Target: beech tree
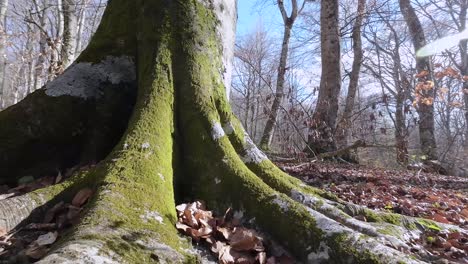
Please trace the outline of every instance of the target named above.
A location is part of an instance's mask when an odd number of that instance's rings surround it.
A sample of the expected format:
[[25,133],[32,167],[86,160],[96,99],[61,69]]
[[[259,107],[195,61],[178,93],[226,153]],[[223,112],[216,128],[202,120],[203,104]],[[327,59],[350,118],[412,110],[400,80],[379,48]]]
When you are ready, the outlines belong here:
[[291,0],[291,4],[292,6],[290,15],[287,12],[283,0],[278,0],[277,3],[281,13],[284,25],[283,41],[281,47],[281,53],[277,72],[276,89],[271,109],[261,138],[260,145],[261,149],[269,150],[272,139],[274,129],[278,118],[278,114],[283,100],[285,87],[285,81],[289,49],[289,44],[291,36],[291,32],[294,24],[298,16],[305,6],[307,0],[303,1],[300,7],[297,0]]
[[[410,252],[410,239],[418,239],[425,227],[450,228],[458,231],[456,227],[383,212],[372,211],[343,201],[328,193],[305,185],[276,168],[253,143],[231,111],[226,94],[230,81],[230,62],[232,58],[236,16],[236,2],[232,0],[200,1],[110,0],[100,25],[87,48],[69,68],[56,79],[28,96],[24,100],[0,113],[0,183],[13,183],[23,175],[41,175],[81,164],[97,164],[78,171],[65,182],[23,195],[0,201],[0,227],[9,230],[60,200],[68,200],[83,187],[91,188],[96,192],[82,220],[40,263],[63,263],[67,262],[90,263],[192,263],[198,261],[189,244],[178,236],[176,229],[175,201],[194,198],[206,200],[211,209],[221,210],[231,206],[282,243],[301,261],[312,263],[423,263],[430,256]],[[358,220],[352,216],[363,216],[367,221]]]
[[308,143],[309,147],[305,150],[308,152],[312,151],[316,153],[320,153],[333,151],[337,148],[334,136],[336,126],[338,110],[338,100],[341,87],[341,66],[340,62],[341,58],[339,26],[339,2],[335,0],[330,1],[322,0],[320,13],[321,43],[322,72],[321,76],[319,92],[317,104],[313,115],[308,138]]
[[[433,103],[434,97],[434,86],[429,89],[422,89],[416,92],[421,98],[418,103],[419,127],[419,133],[421,149],[422,153],[426,156],[428,160],[437,160],[438,158],[435,137],[434,114],[434,107]],[[426,44],[426,38],[422,26],[416,13],[409,0],[399,0],[399,3],[402,14],[408,27],[414,48],[415,52],[422,48]],[[416,58],[416,69],[418,72],[418,82],[422,84],[430,83],[434,84],[433,79],[433,71],[430,59],[427,56],[422,58]]]

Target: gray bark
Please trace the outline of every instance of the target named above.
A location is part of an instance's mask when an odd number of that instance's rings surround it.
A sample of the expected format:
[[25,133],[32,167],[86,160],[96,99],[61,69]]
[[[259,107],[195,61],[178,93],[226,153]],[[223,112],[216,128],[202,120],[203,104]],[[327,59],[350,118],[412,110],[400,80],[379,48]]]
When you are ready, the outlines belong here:
[[353,28],[352,36],[353,46],[353,52],[354,56],[353,60],[352,69],[350,76],[350,80],[348,88],[348,92],[342,118],[340,120],[337,126],[336,132],[335,134],[338,147],[341,148],[348,146],[348,141],[349,133],[351,125],[351,119],[354,107],[356,94],[357,90],[363,56],[361,33],[361,30],[365,13],[366,4],[366,0],[359,0],[356,19]]
[[[438,160],[435,137],[434,116],[434,104],[424,104],[421,99],[418,104],[419,124],[419,135],[422,154],[426,156],[430,160]],[[399,0],[400,8],[410,32],[415,52],[417,51],[427,44],[423,28],[409,0]],[[416,58],[416,69],[418,73],[425,71],[429,71],[429,75],[417,79],[419,82],[432,81],[432,66],[430,61],[430,57],[422,57],[420,58]],[[427,91],[421,91],[420,96],[424,98],[434,98],[434,89]]]
[[312,121],[309,127],[308,143],[310,148],[305,150],[309,152],[312,151],[318,153],[328,152],[336,150],[336,143],[334,137],[334,132],[336,124],[338,108],[338,99],[341,87],[341,78],[340,61],[341,55],[340,46],[339,23],[339,0],[321,0],[321,14],[320,18],[321,26],[321,48],[322,70],[318,100],[316,108],[312,118]]
[[8,4],[8,0],[0,0],[0,108],[1,110],[4,106],[4,96],[5,86],[6,61],[6,56],[5,52],[6,46],[6,37],[7,39],[6,30],[6,15]]
[[78,27],[77,4],[76,0],[63,0],[63,12],[64,22],[63,43],[61,53],[61,65],[63,69],[67,68],[74,60],[75,58],[77,42],[78,34]]
[[292,28],[297,17],[300,12],[298,5],[297,0],[291,0],[292,6],[292,10],[290,15],[288,16],[284,5],[283,0],[278,0],[277,2],[283,19],[284,25],[284,31],[280,59],[277,76],[276,90],[273,103],[264,130],[260,143],[260,147],[264,149],[269,149],[271,142],[275,125],[277,120],[281,104],[283,100],[284,94],[285,74],[286,76],[289,45]]

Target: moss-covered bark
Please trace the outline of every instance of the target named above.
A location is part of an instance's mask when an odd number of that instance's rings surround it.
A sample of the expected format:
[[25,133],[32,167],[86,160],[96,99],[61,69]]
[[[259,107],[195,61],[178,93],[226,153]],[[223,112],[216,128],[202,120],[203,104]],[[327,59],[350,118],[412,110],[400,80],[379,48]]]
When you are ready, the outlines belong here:
[[[72,135],[64,134],[63,141],[69,140],[81,148],[76,153],[76,163],[82,162],[98,150],[92,149],[99,141],[106,147],[98,147],[100,157],[112,145],[113,149],[95,168],[77,175],[79,181],[42,190],[52,195],[41,200],[41,204],[60,193],[60,197],[67,197],[69,186],[90,186],[97,191],[80,225],[76,226],[41,263],[57,263],[71,261],[117,263],[180,263],[197,261],[187,241],[179,237],[175,228],[175,190],[179,199],[205,199],[211,209],[221,211],[230,205],[243,212],[245,216],[285,245],[300,261],[312,263],[378,263],[419,262],[385,244],[391,244],[404,247],[406,236],[414,226],[405,225],[403,220],[354,207],[323,191],[308,187],[279,170],[251,141],[231,111],[227,101],[223,77],[224,63],[222,57],[225,47],[221,44],[219,30],[224,22],[219,18],[234,19],[227,11],[226,6],[233,6],[233,0],[198,1],[178,0],[129,1],[111,0],[100,28],[74,70],[64,74],[64,80],[87,71],[95,82],[77,82],[77,91],[57,88],[57,82],[39,96],[60,102],[78,100],[78,105],[56,120],[61,120],[90,103],[95,105],[90,109],[81,111],[86,130],[79,141],[73,141]],[[136,63],[138,95],[132,115],[119,142],[111,145],[107,137],[111,130],[105,124],[115,125],[119,118],[109,113],[133,105],[114,99],[113,92],[106,92],[100,86],[117,86],[112,91],[122,92],[118,87],[132,86],[121,69],[133,59]],[[363,223],[351,217],[357,213],[373,216],[375,223]],[[34,94],[23,103],[27,108],[35,104]],[[53,131],[44,134],[36,140],[43,142],[47,135],[59,132]],[[23,151],[39,153],[38,149],[24,147]],[[61,95],[64,91],[72,95],[83,95],[79,99],[69,95]],[[70,118],[70,131],[74,130],[74,118]],[[109,55],[115,57],[132,59],[109,59]],[[26,121],[19,115],[18,124]],[[119,41],[108,38],[115,35]],[[27,211],[31,211],[36,205],[31,205]],[[104,71],[95,76],[94,71]],[[11,113],[21,113],[12,108]],[[389,235],[394,228],[395,236]],[[112,26],[124,28],[119,31]],[[95,102],[102,102],[98,108]]]

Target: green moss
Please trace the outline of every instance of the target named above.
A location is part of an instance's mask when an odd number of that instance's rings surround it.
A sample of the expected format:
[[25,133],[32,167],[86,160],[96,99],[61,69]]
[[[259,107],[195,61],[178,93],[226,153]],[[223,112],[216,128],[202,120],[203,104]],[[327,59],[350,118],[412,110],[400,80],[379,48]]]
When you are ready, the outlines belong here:
[[349,238],[346,234],[335,234],[327,239],[327,244],[332,250],[333,254],[330,254],[330,258],[327,263],[363,263],[368,264],[382,263],[376,255],[366,250],[362,252],[357,251],[352,245]]
[[416,221],[416,224],[418,224],[424,228],[425,229],[429,229],[433,231],[442,231],[441,227],[436,224],[436,222],[430,220],[424,219],[420,219]]

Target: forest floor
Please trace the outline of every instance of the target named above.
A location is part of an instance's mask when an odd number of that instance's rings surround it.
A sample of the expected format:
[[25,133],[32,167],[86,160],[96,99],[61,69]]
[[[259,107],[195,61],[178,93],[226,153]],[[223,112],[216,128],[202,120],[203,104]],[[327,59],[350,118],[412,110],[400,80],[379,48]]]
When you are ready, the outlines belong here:
[[[410,170],[393,170],[346,163],[326,162],[275,162],[279,167],[289,174],[298,178],[310,185],[332,192],[345,201],[364,206],[372,209],[386,211],[414,217],[421,217],[443,223],[457,225],[467,232],[460,232],[444,233],[436,230],[414,243],[421,245],[432,254],[440,256],[445,259],[461,263],[468,263],[468,178],[449,176]],[[366,221],[364,216],[358,220]]]
[[[439,222],[459,226],[463,231],[443,232],[437,229],[426,232],[418,241],[414,241],[414,249],[424,247],[425,251],[453,263],[468,263],[468,178],[455,177],[408,170],[391,170],[351,164],[331,162],[275,162],[281,169],[308,184],[331,192],[346,201],[373,209],[429,219]],[[224,249],[231,248],[236,249],[236,244],[241,244],[245,252],[256,252],[250,256],[252,263],[295,263],[279,250],[275,250],[277,257],[267,257],[268,245],[275,242],[266,240],[255,231],[234,223],[239,221],[228,220],[227,213],[223,216],[215,217],[201,205],[196,203],[179,205],[177,209],[179,217],[177,228],[197,242],[202,239],[208,242],[206,250],[216,253],[221,264],[221,259],[239,259],[248,255],[241,253],[234,255]],[[0,229],[0,263],[29,263],[42,258],[56,241],[72,226],[78,223],[85,204],[94,193],[86,188],[79,191],[71,202],[62,201],[46,211],[39,221],[9,232]],[[87,168],[75,168],[63,174],[35,179],[31,177],[19,180],[18,186],[0,186],[0,200],[8,199],[41,188],[64,181],[75,171]],[[355,217],[362,221],[368,221],[362,216]],[[196,222],[187,221],[196,218]]]

